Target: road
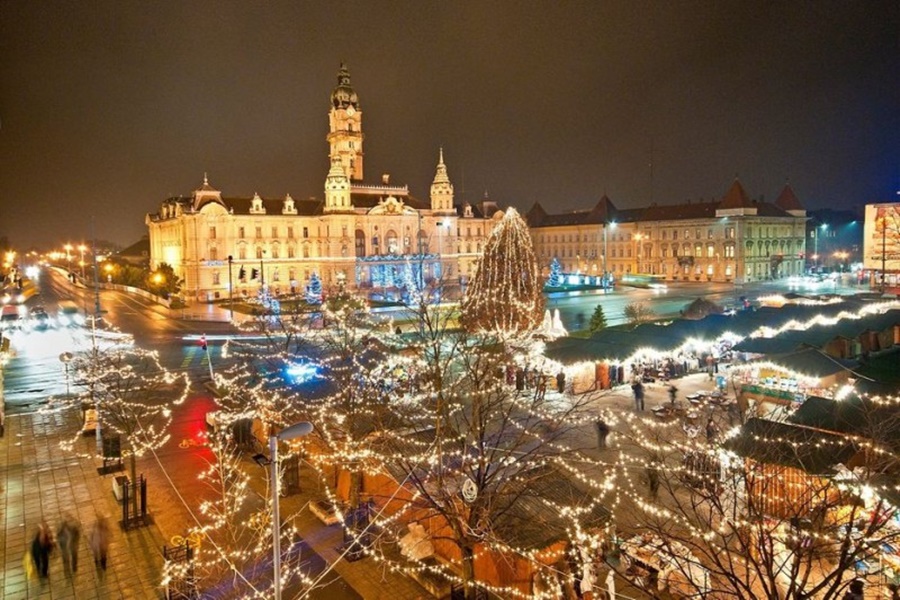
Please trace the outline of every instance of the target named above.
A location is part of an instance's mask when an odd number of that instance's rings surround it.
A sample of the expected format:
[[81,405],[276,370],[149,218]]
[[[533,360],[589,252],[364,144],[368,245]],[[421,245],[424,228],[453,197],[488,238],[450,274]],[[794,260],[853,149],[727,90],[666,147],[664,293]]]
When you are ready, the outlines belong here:
[[668,284],[665,290],[641,289],[625,287],[619,287],[608,293],[600,291],[552,293],[547,299],[546,308],[552,312],[559,309],[561,322],[568,331],[585,328],[597,305],[602,305],[608,325],[625,324],[624,310],[627,305],[634,302],[645,302],[659,316],[677,316],[681,310],[698,298],[704,298],[723,306],[739,306],[742,295],[753,300],[760,296],[788,292],[853,294],[868,290],[851,285],[849,278],[840,284],[830,284],[813,289],[803,289],[785,280],[766,282],[756,282],[739,286],[727,283],[705,283],[673,282]]
[[[172,319],[169,310],[141,297],[115,291],[100,290],[98,297],[93,290],[76,287],[61,273],[44,269],[38,281],[40,294],[28,300],[29,310],[41,305],[55,317],[59,301],[72,300],[88,314],[93,313],[97,299],[103,312],[103,319],[119,330],[131,334],[135,344],[158,352],[163,366],[170,370],[189,372],[197,390],[180,406],[174,407],[170,429],[171,441],[156,453],[155,457],[141,461],[139,469],[153,482],[168,482],[150,486],[150,506],[166,506],[166,511],[155,511],[156,522],[166,538],[182,532],[191,519],[185,504],[196,505],[198,496],[204,494],[196,476],[206,469],[212,456],[202,442],[206,431],[205,413],[216,409],[215,402],[201,384],[209,379],[209,359],[218,367],[226,365],[221,346],[210,344],[206,353],[195,343],[186,343],[181,339],[188,334],[235,334],[235,329],[227,323]],[[15,354],[4,369],[6,412],[10,414],[34,411],[46,403],[49,396],[80,392],[71,385],[61,354],[89,351],[94,343],[101,345],[112,343],[108,338],[86,327],[61,327],[38,331],[18,331],[10,335]],[[308,595],[313,600],[327,600],[331,598],[362,599],[345,581],[332,572],[321,586]],[[302,550],[303,566],[308,575],[315,578],[327,568],[327,562],[304,543]]]

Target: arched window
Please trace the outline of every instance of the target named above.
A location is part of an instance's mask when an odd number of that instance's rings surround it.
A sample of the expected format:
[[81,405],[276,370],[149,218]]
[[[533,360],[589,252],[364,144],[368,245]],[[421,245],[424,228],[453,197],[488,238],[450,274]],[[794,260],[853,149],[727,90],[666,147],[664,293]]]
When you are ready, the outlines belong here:
[[358,229],[355,232],[355,253],[357,257],[366,257],[365,238],[365,234],[362,230]]
[[400,251],[398,239],[396,232],[393,230],[389,230],[386,235],[387,251],[390,254],[398,254]]
[[258,259],[262,259],[263,257],[263,251],[262,247],[258,246],[256,248],[256,258]]

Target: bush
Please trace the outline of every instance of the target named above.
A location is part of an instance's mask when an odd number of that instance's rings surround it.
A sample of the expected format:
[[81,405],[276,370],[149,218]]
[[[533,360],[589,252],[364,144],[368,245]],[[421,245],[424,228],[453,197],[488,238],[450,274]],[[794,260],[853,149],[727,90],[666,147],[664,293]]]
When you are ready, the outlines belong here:
[[655,313],[645,304],[641,302],[634,302],[625,306],[624,311],[624,315],[628,322],[633,324],[637,324],[655,319]]
[[711,301],[701,298],[697,298],[682,311],[684,317],[688,319],[694,319],[699,320],[711,314],[720,314],[723,312],[723,308]]

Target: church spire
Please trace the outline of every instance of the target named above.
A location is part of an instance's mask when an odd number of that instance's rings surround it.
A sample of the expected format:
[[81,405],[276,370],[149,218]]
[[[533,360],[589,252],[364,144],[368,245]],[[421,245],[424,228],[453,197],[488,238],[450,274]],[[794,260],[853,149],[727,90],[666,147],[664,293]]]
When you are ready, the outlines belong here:
[[448,175],[447,168],[444,162],[443,151],[441,146],[439,153],[439,159],[434,180],[431,186],[431,207],[434,212],[447,213],[454,211],[453,207],[454,191]]

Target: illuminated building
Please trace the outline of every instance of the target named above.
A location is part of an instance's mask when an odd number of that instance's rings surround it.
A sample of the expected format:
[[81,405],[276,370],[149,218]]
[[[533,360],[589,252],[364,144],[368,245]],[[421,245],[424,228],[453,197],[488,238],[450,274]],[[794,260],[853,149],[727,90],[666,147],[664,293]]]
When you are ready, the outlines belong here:
[[606,195],[591,210],[549,215],[540,204],[535,204],[526,215],[532,234],[536,256],[545,271],[554,257],[562,263],[564,272],[592,276],[602,275],[604,267],[618,279],[627,274],[654,274],[666,280],[733,282],[740,283],[802,274],[804,269],[806,211],[787,185],[774,203],[750,199],[739,182],[735,180],[721,201],[693,202],[674,205],[659,205],[630,209],[618,209]]
[[327,289],[338,287],[359,290],[374,296],[397,297],[410,282],[443,282],[453,289],[474,271],[474,262],[500,212],[492,203],[454,205],[454,189],[440,150],[429,203],[414,198],[406,185],[394,185],[386,173],[378,182],[364,182],[363,112],[346,67],[342,65],[331,98],[328,136],[330,167],[324,182],[324,199],[295,200],[290,194],[282,198],[227,197],[205,178],[201,187],[188,196],[173,197],[163,201],[158,212],[145,217],[149,229],[151,269],[168,262],[182,281],[187,296],[205,300],[228,296],[230,281],[236,295],[254,295],[263,283],[277,293],[302,293],[313,273],[317,273]]

